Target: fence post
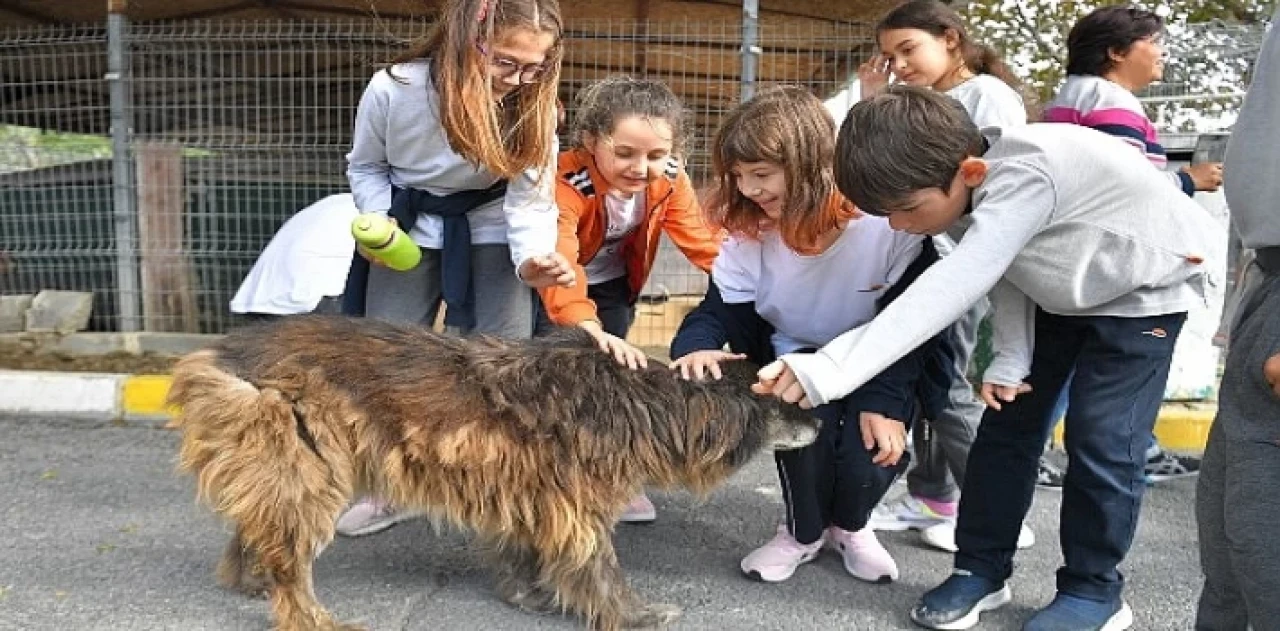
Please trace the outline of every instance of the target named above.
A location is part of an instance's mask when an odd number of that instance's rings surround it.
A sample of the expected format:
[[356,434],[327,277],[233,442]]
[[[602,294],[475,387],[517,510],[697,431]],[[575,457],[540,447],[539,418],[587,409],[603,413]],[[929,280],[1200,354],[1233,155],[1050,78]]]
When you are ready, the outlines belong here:
[[132,128],[132,114],[128,34],[127,0],[107,0],[107,42],[108,52],[106,80],[109,84],[110,102],[110,125],[112,153],[113,222],[116,247],[116,290],[120,332],[132,332],[141,330],[139,307],[137,240],[136,235],[136,204],[130,155]]
[[756,88],[759,58],[762,51],[759,41],[759,0],[743,0],[743,14],[741,59],[741,77],[740,102],[746,102],[753,97]]

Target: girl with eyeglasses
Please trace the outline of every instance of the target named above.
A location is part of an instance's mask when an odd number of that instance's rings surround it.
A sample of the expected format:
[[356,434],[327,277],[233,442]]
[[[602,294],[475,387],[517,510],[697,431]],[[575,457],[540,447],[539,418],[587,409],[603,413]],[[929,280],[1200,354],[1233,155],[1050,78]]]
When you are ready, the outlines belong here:
[[[442,302],[446,307],[444,325],[451,332],[527,339],[533,331],[529,287],[572,286],[577,278],[571,264],[555,250],[558,213],[553,196],[557,114],[556,92],[562,56],[562,20],[557,0],[446,0],[432,33],[373,76],[358,106],[347,172],[356,206],[362,212],[390,215],[422,250],[422,263],[403,273],[375,264],[368,267],[364,315],[389,321],[433,325]],[[338,522],[338,532],[352,537],[379,532],[408,517],[381,501],[367,499],[353,506]],[[368,265],[360,257],[354,266]]]

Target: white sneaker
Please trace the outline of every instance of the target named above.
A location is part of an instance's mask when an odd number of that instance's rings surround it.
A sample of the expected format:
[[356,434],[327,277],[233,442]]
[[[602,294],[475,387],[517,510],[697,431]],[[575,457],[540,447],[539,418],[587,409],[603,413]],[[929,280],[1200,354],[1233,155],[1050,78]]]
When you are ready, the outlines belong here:
[[354,504],[336,521],[336,532],[341,535],[349,537],[358,537],[377,533],[387,529],[403,521],[420,516],[419,512],[400,510],[390,504],[367,496]]
[[876,506],[867,524],[872,530],[897,532],[910,529],[921,530],[954,520],[954,515],[945,515],[936,511],[925,502],[909,494],[896,501],[888,504],[882,503]]
[[[958,550],[955,540],[955,522],[948,521],[921,530],[921,539],[929,545],[941,550],[954,553]],[[1036,539],[1034,533],[1024,523],[1021,527],[1017,544],[1017,549],[1027,549],[1035,545]]]

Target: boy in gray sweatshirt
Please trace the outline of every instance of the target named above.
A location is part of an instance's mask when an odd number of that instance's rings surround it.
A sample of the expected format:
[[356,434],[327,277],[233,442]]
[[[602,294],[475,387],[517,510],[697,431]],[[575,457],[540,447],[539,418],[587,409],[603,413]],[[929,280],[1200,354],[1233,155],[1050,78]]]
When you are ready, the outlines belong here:
[[[1228,146],[1225,168],[1225,194],[1243,246],[1254,249],[1256,257],[1237,289],[1237,302],[1219,400],[1219,410],[1209,437],[1197,491],[1197,513],[1201,560],[1205,578],[1195,628],[1199,631],[1238,631],[1275,628],[1280,621],[1280,550],[1273,531],[1280,520],[1280,502],[1274,485],[1280,478],[1280,178],[1276,178],[1280,154],[1280,33],[1272,26],[1253,72],[1254,78]],[[1280,9],[1271,22],[1280,20]]]
[[1038,456],[1054,422],[1051,411],[1068,375],[1074,370],[1065,447],[1072,461],[1063,490],[1061,533],[1065,564],[1057,573],[1057,596],[1026,623],[1025,631],[1129,628],[1133,614],[1122,598],[1123,578],[1117,568],[1132,543],[1143,491],[1145,451],[1160,406],[1176,339],[1190,307],[1204,303],[1207,285],[1223,282],[1212,271],[1225,255],[1226,235],[1213,218],[1145,163],[1145,156],[1115,137],[1076,125],[1048,124],[978,131],[958,103],[931,91],[899,86],[854,106],[843,126],[837,148],[836,176],[840,190],[866,212],[887,215],[893,228],[921,234],[950,234],[959,243],[951,255],[937,263],[871,322],[839,337],[813,355],[787,355],[762,370],[756,390],[815,405],[844,395],[945,327],[987,293],[994,309],[993,361],[983,377],[982,396],[988,407],[970,454],[959,514],[955,572],[912,610],[913,621],[932,629],[966,629],[983,613],[1010,601],[1008,585],[1019,529],[1033,496]]

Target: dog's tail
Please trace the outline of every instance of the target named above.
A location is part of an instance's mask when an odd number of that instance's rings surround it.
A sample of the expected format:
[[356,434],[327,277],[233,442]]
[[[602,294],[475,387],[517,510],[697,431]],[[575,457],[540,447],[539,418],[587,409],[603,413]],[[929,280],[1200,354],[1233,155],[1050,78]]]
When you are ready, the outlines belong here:
[[[221,368],[215,351],[205,350],[187,356],[175,366],[168,402],[179,409],[168,426],[182,432],[177,468],[196,477],[198,498],[238,526],[247,542],[253,543],[261,554],[315,554],[318,550],[302,550],[297,547],[324,545],[332,538],[334,520],[352,496],[352,469],[348,450],[342,448],[334,419],[322,417],[333,411],[292,401],[280,387],[259,387]],[[306,391],[310,376],[300,373],[296,392]]]

